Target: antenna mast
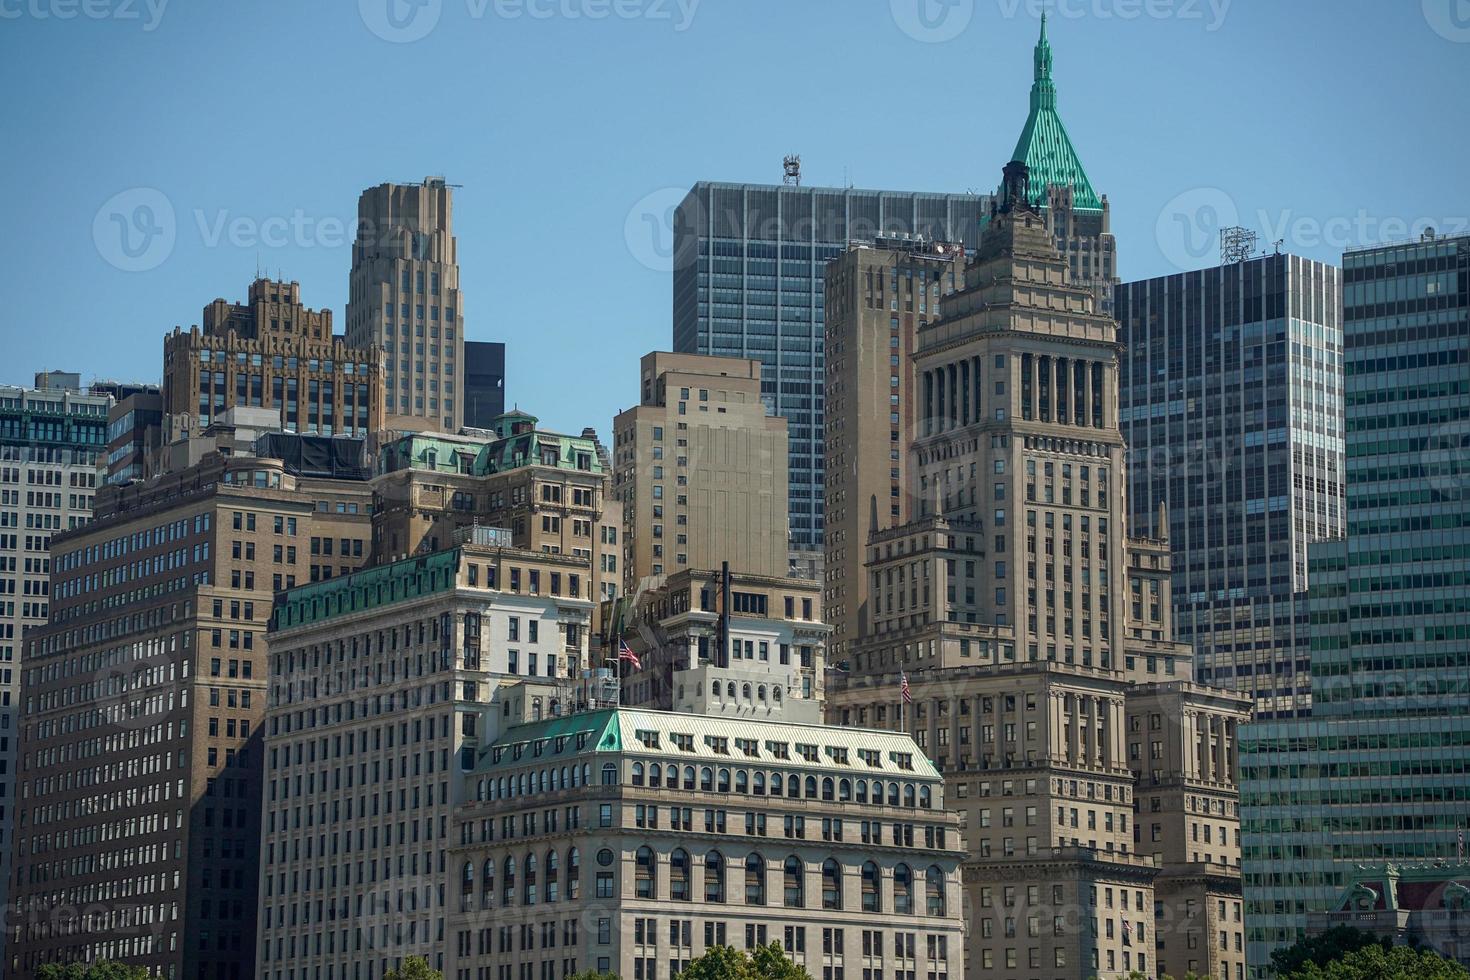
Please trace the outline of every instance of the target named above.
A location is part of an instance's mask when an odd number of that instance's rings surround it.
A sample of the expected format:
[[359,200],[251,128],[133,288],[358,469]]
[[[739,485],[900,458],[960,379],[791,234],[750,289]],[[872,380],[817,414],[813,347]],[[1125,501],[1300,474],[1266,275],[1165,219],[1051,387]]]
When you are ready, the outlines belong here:
[[799,155],[788,155],[783,158],[783,183],[787,185],[799,186],[801,182],[801,161]]

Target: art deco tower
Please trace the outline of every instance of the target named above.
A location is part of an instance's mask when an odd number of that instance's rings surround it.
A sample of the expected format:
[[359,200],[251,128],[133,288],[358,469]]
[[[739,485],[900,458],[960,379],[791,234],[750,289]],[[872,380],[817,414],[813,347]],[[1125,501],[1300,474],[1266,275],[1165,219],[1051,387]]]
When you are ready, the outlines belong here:
[[1248,713],[1249,700],[1193,684],[1187,648],[1171,639],[1168,542],[1128,538],[1123,492],[1124,445],[1117,423],[1118,347],[1112,318],[1096,311],[1092,290],[1073,281],[1028,188],[1027,167],[1018,161],[1006,166],[1002,200],[956,293],[941,298],[940,317],[920,330],[914,360],[920,404],[918,433],[909,449],[915,513],[905,525],[876,531],[866,540],[870,615],[851,657],[852,671],[828,684],[829,722],[909,730],[949,782],[951,806],[960,810],[969,852],[963,879],[973,916],[967,959],[969,977],[1115,976],[1132,971],[1234,975],[1243,962],[1234,786],[1236,726]]

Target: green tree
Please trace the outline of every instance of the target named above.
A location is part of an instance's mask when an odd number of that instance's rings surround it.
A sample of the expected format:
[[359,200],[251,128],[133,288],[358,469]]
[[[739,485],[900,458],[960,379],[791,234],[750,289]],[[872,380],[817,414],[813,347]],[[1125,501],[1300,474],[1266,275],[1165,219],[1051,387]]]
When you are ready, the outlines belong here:
[[1391,946],[1391,941],[1368,932],[1340,924],[1320,934],[1301,940],[1289,947],[1275,950],[1272,954],[1272,964],[1276,975],[1283,978],[1294,975],[1310,963],[1323,967],[1351,952],[1371,946],[1387,949]]
[[443,980],[442,974],[429,966],[426,960],[421,957],[408,957],[402,961],[399,967],[384,974],[383,980]]
[[714,946],[690,962],[689,966],[678,974],[679,980],[812,980],[809,974],[787,956],[779,943],[756,947],[748,954],[728,946]]
[[150,975],[145,968],[107,960],[100,960],[89,964],[77,962],[61,963],[45,963],[36,972],[37,980],[150,980]]
[[1288,976],[1283,980],[1468,980],[1470,972],[1456,962],[1444,958],[1430,950],[1400,946],[1387,948],[1375,943],[1351,951],[1322,965],[1309,961],[1297,972]]

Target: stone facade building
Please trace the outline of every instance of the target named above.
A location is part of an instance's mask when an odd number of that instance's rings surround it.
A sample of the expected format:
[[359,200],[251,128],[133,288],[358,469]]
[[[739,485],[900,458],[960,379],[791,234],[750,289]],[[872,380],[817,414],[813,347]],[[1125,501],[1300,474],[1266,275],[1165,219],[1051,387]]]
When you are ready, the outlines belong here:
[[[29,979],[43,962],[108,958],[148,968],[163,977],[241,980],[254,976],[256,873],[260,811],[261,725],[265,713],[266,631],[274,593],[316,573],[342,574],[364,563],[372,500],[364,474],[355,479],[321,478],[277,459],[213,454],[196,466],[149,481],[99,488],[92,523],[53,536],[49,622],[26,635],[17,774],[18,831],[12,848],[8,976]],[[331,559],[319,556],[324,541],[333,543]]]
[[[1136,970],[1153,975],[1174,936],[1155,936],[1155,924],[1176,918],[1169,905],[1203,907],[1216,883],[1210,875],[1180,883],[1183,866],[1140,832],[1144,819],[1181,833],[1198,798],[1233,801],[1232,769],[1211,765],[1205,782],[1174,792],[1190,766],[1151,765],[1152,742],[1175,744],[1183,758],[1233,760],[1235,727],[1249,706],[1242,698],[1193,686],[1187,648],[1172,639],[1168,542],[1129,537],[1122,496],[1124,448],[1117,421],[1117,349],[1112,318],[1095,311],[1093,291],[1076,285],[1028,191],[1024,164],[1006,167],[1004,197],[957,292],[945,298],[941,317],[920,331],[915,363],[922,409],[909,467],[916,513],[907,525],[877,532],[867,541],[871,631],[854,645],[849,674],[836,674],[829,688],[829,722],[906,729],[945,776],[966,837],[965,888],[975,919],[969,936],[968,967],[971,977],[1118,976]],[[1156,740],[1132,732],[1138,699],[1170,701]],[[1233,975],[1240,961],[1230,953],[1203,948],[1200,973]],[[1239,869],[1234,841],[1222,869]]]
[[787,425],[784,419],[767,415],[761,396],[761,365],[758,360],[653,352],[640,359],[640,403],[614,419],[614,492],[624,508],[624,592],[634,594],[642,580],[691,568],[719,568],[723,562],[744,573],[769,576],[786,575],[788,568],[787,527]]
[[346,321],[346,341],[355,348],[384,351],[384,428],[399,431],[458,431],[465,420],[465,338],[456,237],[453,232],[453,188],[441,177],[430,177],[418,184],[383,184],[364,190],[359,199],[357,232],[353,247]]
[[442,970],[448,941],[449,852],[463,778],[506,725],[561,715],[572,707],[585,659],[594,602],[589,564],[583,559],[505,546],[487,528],[460,533],[455,546],[287,592],[278,599],[270,636],[269,705],[265,712],[263,816],[259,857],[259,974],[268,980],[307,976],[375,980],[409,956],[421,956]]
[[596,600],[610,599],[619,592],[621,551],[621,508],[609,498],[609,473],[601,449],[593,435],[569,436],[540,429],[536,417],[516,411],[495,419],[489,435],[420,433],[401,437],[382,446],[375,480],[374,551],[378,563],[449,548],[459,530],[477,525],[507,529],[515,547],[580,559],[589,563]]
[[260,279],[251,283],[245,305],[217,299],[203,309],[203,329],[195,327],[186,332],[177,328],[165,338],[163,400],[167,441],[174,442],[200,435],[231,408],[269,409],[279,413],[278,429],[306,434],[365,437],[378,431],[383,423],[382,350],[376,346],[354,347],[333,336],[331,311],[308,309],[301,304],[299,284]]
[[822,720],[829,627],[822,619],[819,585],[805,580],[686,570],[635,596],[614,620],[640,664],[630,670],[623,664],[622,704],[705,715],[817,724]]
[[943,781],[907,736],[892,733],[623,708],[583,713],[508,729],[478,756],[455,817],[457,840],[451,852],[453,914],[445,976],[461,980],[555,977],[595,969],[635,980],[669,980],[711,946],[778,943],[815,978],[910,976],[945,980],[962,972],[964,931],[959,866],[962,858],[955,815],[945,808]]
[[963,281],[964,246],[905,236],[853,243],[826,271],[826,327],[825,516],[824,611],[834,630],[831,658],[835,664],[847,661],[853,641],[870,631],[869,586],[864,567],[868,536],[877,530],[906,524],[910,518],[907,444],[920,426],[913,359],[919,331],[939,315],[940,299]]

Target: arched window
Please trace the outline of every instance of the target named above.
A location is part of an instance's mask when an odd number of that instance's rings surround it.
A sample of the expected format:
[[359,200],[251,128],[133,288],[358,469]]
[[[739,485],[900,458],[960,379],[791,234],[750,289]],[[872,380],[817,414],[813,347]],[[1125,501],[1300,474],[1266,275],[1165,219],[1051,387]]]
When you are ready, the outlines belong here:
[[834,798],[834,789],[835,785],[834,780],[830,777],[823,777],[821,784],[821,798],[825,801],[832,801]]
[[727,768],[720,768],[718,771],[717,786],[717,791],[723,793],[728,793],[731,788],[731,771]]
[[523,894],[523,904],[529,906],[537,903],[537,859],[534,854],[528,854],[525,859]]
[[870,860],[862,865],[861,876],[862,912],[881,912],[881,903],[879,885],[879,870],[876,864]]
[[508,907],[514,904],[516,864],[513,856],[506,856],[504,863],[504,871],[502,877],[502,906]]
[[793,855],[787,857],[783,864],[783,904],[789,908],[804,908],[804,871],[802,863],[798,857]]
[[763,772],[758,771],[754,773],[752,791],[754,795],[761,796],[765,796],[766,778]]
[[749,773],[745,770],[737,770],[735,774],[735,792],[745,794],[749,793]]
[[549,903],[557,902],[560,897],[560,862],[558,853],[554,850],[549,850],[545,855],[545,900]]
[[765,685],[762,684],[757,686],[757,699],[761,702],[765,702],[767,699],[767,690]]
[[801,794],[800,791],[801,786],[800,779],[796,774],[790,774],[787,779],[787,796],[793,799],[799,799]]
[[646,845],[638,848],[635,854],[635,897],[649,899],[656,898],[655,865],[654,852]]
[[938,866],[930,866],[926,873],[926,914],[932,917],[942,917],[946,914],[945,887],[944,874]]
[[888,788],[888,805],[892,807],[896,807],[900,805],[900,785],[896,782],[890,782]]
[[644,786],[644,764],[641,762],[633,762],[631,768],[631,784],[634,786]]
[[473,864],[467,861],[463,866],[461,884],[462,909],[467,910],[470,906],[474,889],[474,873]]
[[907,808],[914,808],[916,804],[916,793],[915,786],[910,783],[903,786],[903,805]]
[[691,871],[689,854],[683,848],[673,850],[670,856],[670,898],[677,901],[692,901],[691,888]]
[[919,790],[919,807],[925,809],[930,809],[932,806],[932,792],[930,786],[922,786]]
[[770,778],[770,795],[774,797],[779,797],[783,795],[784,777],[778,772],[773,772]]
[[711,682],[711,696],[717,699],[720,697],[720,683],[716,680]]
[[693,790],[695,787],[695,769],[691,766],[685,766],[683,770],[683,788],[686,790]]
[[859,779],[856,783],[855,799],[857,803],[864,804],[868,802],[868,785],[866,780]]
[[662,766],[656,762],[650,765],[648,772],[648,785],[652,788],[661,788],[662,784]]
[[901,863],[895,867],[893,875],[894,905],[894,911],[899,914],[913,914],[913,874],[908,865]]
[[615,764],[609,763],[602,766],[602,785],[617,785],[617,768]]
[[567,894],[569,900],[577,900],[580,896],[580,854],[578,848],[574,846],[569,849],[567,860]]
[[779,685],[772,688],[772,696],[774,702],[780,702],[782,699],[782,689]]
[[753,853],[747,856],[745,864],[745,900],[747,905],[766,905],[766,885],[765,876],[766,872],[764,859],[758,854]]
[[829,858],[822,863],[822,907],[826,910],[840,910],[842,906],[841,871],[838,863],[835,859]]
[[700,790],[708,792],[713,790],[713,772],[712,768],[707,766],[700,769]]
[[812,775],[808,775],[805,780],[805,795],[807,799],[816,799],[818,795],[818,786],[816,777]]
[[852,783],[850,779],[846,778],[842,778],[838,784],[838,800],[842,802],[850,802],[852,799]]
[[486,859],[483,865],[482,874],[482,884],[481,909],[488,909],[493,907],[494,899],[494,886],[495,864],[493,859]]
[[724,859],[720,851],[709,851],[704,857],[704,880],[705,902],[725,903],[725,874]]
[[747,702],[752,699],[752,688],[749,682],[742,683],[742,698]]
[[726,688],[726,695],[729,700],[734,700],[736,697],[736,688],[735,683],[732,681],[727,683]]

